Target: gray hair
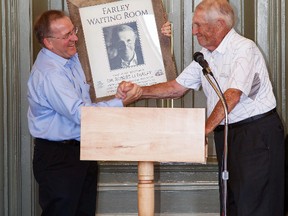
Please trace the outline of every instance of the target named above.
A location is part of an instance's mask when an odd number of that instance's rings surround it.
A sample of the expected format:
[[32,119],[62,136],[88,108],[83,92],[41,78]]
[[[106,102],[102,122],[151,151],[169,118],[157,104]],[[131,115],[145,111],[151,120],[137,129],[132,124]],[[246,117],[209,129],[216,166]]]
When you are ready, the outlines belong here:
[[230,3],[226,0],[203,0],[203,1],[198,4],[200,5],[197,5],[196,10],[206,11],[205,12],[207,21],[214,21],[220,18],[224,20],[227,26],[227,27],[232,28],[234,27],[236,20],[235,14],[233,8]]

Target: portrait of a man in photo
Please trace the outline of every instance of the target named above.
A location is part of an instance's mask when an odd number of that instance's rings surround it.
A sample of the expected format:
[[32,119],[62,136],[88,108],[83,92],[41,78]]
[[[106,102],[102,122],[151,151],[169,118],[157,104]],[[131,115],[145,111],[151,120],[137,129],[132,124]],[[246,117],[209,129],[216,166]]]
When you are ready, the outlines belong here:
[[103,28],[105,40],[109,61],[111,71],[112,70],[124,68],[127,68],[144,64],[144,61],[139,39],[139,35],[137,30],[137,26],[136,22],[129,23]]

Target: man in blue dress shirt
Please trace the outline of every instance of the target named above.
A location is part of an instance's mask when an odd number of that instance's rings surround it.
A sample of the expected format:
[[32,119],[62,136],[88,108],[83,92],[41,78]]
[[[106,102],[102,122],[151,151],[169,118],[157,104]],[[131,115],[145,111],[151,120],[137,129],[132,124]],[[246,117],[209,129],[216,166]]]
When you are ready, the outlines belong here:
[[[28,98],[29,102],[28,119],[30,133],[35,139],[35,143],[33,163],[33,169],[35,178],[39,185],[39,200],[43,216],[95,216],[96,202],[97,170],[97,162],[89,161],[80,161],[80,118],[81,114],[80,109],[84,106],[95,106],[120,107],[130,103],[130,99],[121,100],[116,98],[108,101],[96,103],[92,103],[89,94],[89,86],[86,82],[85,76],[77,55],[76,44],[78,40],[77,33],[78,30],[64,12],[55,10],[51,10],[43,13],[37,20],[34,27],[35,34],[38,41],[42,47],[32,68],[30,77],[28,83]],[[135,87],[135,91],[130,93],[131,99],[139,93]]]

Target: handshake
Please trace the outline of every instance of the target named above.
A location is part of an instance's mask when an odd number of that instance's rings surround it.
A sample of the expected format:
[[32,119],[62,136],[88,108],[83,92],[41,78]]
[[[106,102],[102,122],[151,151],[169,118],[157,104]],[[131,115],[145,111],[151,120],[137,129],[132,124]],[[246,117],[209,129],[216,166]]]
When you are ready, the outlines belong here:
[[125,106],[129,104],[132,103],[141,98],[143,92],[142,88],[138,85],[134,83],[125,81],[122,81],[119,85],[117,89],[117,91],[115,97],[121,99],[123,103],[124,107]]

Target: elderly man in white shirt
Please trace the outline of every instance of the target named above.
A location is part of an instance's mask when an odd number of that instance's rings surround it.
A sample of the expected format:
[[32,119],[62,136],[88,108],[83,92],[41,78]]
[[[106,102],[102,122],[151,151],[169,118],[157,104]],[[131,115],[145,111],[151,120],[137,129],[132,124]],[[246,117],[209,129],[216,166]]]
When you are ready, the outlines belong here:
[[[192,34],[197,37],[199,44],[203,47],[202,52],[222,90],[227,103],[229,124],[228,145],[228,169],[229,173],[227,206],[223,206],[223,195],[221,179],[223,168],[224,130],[223,121],[225,114],[222,104],[214,90],[203,75],[202,68],[195,60],[174,80],[150,86],[141,87],[142,93],[138,99],[151,98],[178,98],[185,94],[189,89],[199,89],[201,85],[207,97],[208,116],[205,127],[205,135],[214,131],[214,138],[216,147],[219,170],[220,202],[221,216],[224,209],[228,216],[284,216],[284,132],[282,123],[276,111],[276,101],[263,56],[254,42],[240,35],[234,30],[235,16],[232,6],[225,0],[203,0],[196,8],[192,23],[193,27]],[[118,96],[124,98],[130,93],[124,81],[118,88]]]

